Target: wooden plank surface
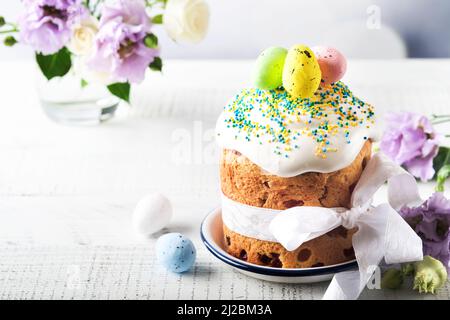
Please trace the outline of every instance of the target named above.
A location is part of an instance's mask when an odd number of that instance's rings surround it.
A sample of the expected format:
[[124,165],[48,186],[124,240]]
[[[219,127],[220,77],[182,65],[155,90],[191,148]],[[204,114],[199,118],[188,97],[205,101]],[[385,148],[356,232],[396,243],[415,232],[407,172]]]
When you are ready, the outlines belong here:
[[[320,298],[327,284],[302,286],[273,284],[245,277],[218,262],[203,248],[198,236],[200,223],[204,215],[219,204],[217,161],[218,151],[213,140],[215,119],[229,97],[248,82],[251,65],[250,61],[169,61],[162,76],[152,74],[133,93],[134,107],[122,107],[114,121],[95,127],[73,127],[54,124],[42,113],[34,87],[34,66],[30,63],[0,63],[0,72],[9,76],[0,78],[1,103],[0,134],[0,299],[145,299],[162,298],[173,299],[222,298],[285,299]],[[428,113],[447,113],[450,99],[450,61],[409,61],[355,61],[350,63],[347,81],[360,96],[376,105],[381,115],[388,110],[412,110]],[[181,277],[167,273],[155,264],[153,250],[155,238],[142,238],[135,235],[130,227],[130,219],[134,206],[141,196],[154,191],[164,192],[173,202],[175,210],[174,218],[167,230],[182,232],[193,238],[199,251],[198,262],[194,271]],[[425,298],[407,291],[387,292],[373,291],[363,293],[363,298]],[[425,197],[432,191],[432,185],[423,185],[421,191]],[[449,299],[448,286],[439,296],[426,298]],[[155,287],[154,278],[168,279],[163,286]]]

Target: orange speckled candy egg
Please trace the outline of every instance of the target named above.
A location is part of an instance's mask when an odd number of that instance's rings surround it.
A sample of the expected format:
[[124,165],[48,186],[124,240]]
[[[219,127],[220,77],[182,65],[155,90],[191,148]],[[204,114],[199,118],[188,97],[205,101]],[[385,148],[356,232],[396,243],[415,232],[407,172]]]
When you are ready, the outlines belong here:
[[315,54],[321,69],[322,77],[321,85],[328,85],[336,82],[342,79],[346,71],[347,67],[347,62],[345,56],[341,52],[336,49],[331,47],[321,46],[316,46],[312,48],[312,49]]

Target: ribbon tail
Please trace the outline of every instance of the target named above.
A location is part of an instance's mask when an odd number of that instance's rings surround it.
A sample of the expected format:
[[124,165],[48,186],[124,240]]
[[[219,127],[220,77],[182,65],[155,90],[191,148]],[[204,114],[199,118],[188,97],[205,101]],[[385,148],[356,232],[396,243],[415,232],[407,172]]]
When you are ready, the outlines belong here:
[[358,263],[359,271],[353,271],[343,272],[336,275],[330,285],[325,294],[324,299],[349,300],[353,300],[357,299],[371,278],[374,272],[385,255],[385,234],[387,218],[386,207],[387,205],[383,206],[372,208],[361,216],[357,224],[358,230],[353,236],[353,246],[355,253],[356,259]]
[[376,153],[371,159],[364,170],[356,187],[352,195],[352,203],[353,207],[362,205],[368,203],[379,188],[388,180],[388,192],[389,202],[393,208],[397,210],[406,205],[416,204],[421,202],[417,184],[413,176],[385,156],[380,153]]
[[362,216],[358,222],[358,231],[353,237],[353,246],[360,271],[350,271],[336,274],[322,299],[351,300],[357,299],[371,279],[383,257],[388,264],[418,261],[422,259],[422,244],[420,239],[410,227],[391,206],[387,204],[383,204],[370,210]]
[[335,275],[332,280],[323,297],[322,300],[356,300],[359,296],[364,288],[361,284],[360,275],[359,271],[346,271]]
[[386,247],[385,260],[387,264],[392,264],[419,261],[423,260],[422,240],[416,233],[392,207],[387,208],[386,243]]
[[405,173],[394,176],[388,180],[388,202],[394,209],[398,211],[404,206],[415,206],[420,204],[423,202],[420,196],[418,186],[414,177],[408,173]]

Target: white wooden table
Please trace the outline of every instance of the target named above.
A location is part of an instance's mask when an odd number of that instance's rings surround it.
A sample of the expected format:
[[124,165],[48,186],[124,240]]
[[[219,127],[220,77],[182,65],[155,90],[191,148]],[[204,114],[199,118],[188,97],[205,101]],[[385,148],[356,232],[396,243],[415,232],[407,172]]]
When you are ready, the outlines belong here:
[[[215,119],[228,98],[248,82],[251,63],[247,61],[168,61],[163,76],[152,74],[133,93],[134,107],[122,109],[115,119],[103,125],[94,127],[72,127],[55,124],[47,119],[40,108],[34,86],[34,65],[30,62],[0,62],[0,299],[141,299],[164,298],[208,299],[223,298],[283,299],[320,298],[327,284],[305,286],[273,284],[248,278],[222,265],[204,249],[199,240],[199,225],[205,214],[218,205],[217,151],[214,146],[213,133]],[[428,113],[448,113],[450,97],[450,60],[420,61],[351,61],[346,81],[357,94],[376,105],[380,114],[388,110],[412,110]],[[131,229],[130,219],[134,206],[141,196],[154,191],[164,192],[174,203],[175,216],[167,231],[183,232],[195,241],[199,252],[195,270],[182,276],[169,274],[156,265],[152,248],[156,237],[144,238],[136,236]],[[437,296],[420,296],[408,291],[386,292],[378,290],[365,292],[361,298],[434,298],[449,299],[448,287]],[[431,193],[433,185],[422,185],[423,197]],[[154,281],[156,277],[168,280],[163,286]]]

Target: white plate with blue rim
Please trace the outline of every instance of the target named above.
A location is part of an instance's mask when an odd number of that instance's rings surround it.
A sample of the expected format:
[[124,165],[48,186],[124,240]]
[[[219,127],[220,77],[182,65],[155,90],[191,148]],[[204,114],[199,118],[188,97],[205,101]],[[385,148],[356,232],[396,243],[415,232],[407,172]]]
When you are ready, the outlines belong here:
[[204,219],[201,225],[200,235],[203,242],[209,252],[218,259],[228,265],[240,272],[248,276],[262,280],[283,283],[313,283],[331,280],[333,276],[337,273],[357,268],[357,264],[355,260],[339,264],[312,268],[278,268],[256,265],[239,259],[229,254],[225,250],[221,213],[221,209],[217,208],[209,213]]

